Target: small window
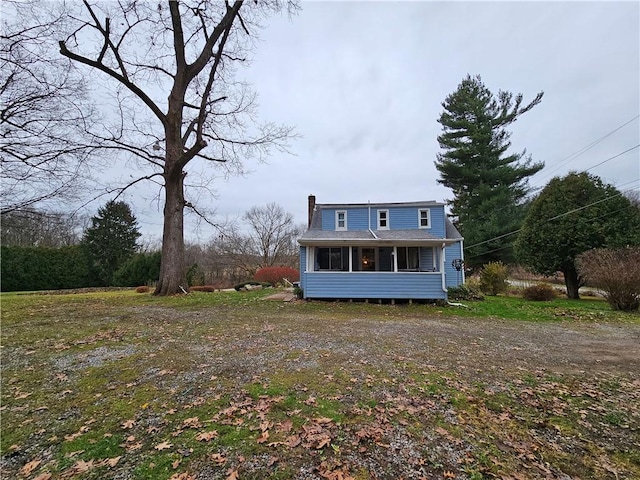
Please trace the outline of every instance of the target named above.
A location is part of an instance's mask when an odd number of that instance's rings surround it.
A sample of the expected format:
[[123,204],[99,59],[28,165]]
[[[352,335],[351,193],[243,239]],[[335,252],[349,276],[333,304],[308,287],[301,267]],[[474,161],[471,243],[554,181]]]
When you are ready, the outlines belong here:
[[347,230],[347,212],[345,211],[336,211],[336,230]]
[[380,230],[384,230],[389,229],[389,211],[387,210],[378,210],[378,229]]
[[428,209],[419,209],[419,213],[418,217],[419,221],[419,228],[430,228],[430,210]]

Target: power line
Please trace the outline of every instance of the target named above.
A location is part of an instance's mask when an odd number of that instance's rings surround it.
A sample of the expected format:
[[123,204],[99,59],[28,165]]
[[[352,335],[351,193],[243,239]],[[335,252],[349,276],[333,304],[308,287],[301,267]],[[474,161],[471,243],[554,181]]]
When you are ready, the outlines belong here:
[[623,155],[639,147],[640,147],[640,144],[638,144],[633,147],[632,147],[627,150],[609,158],[593,166],[586,169],[584,171],[588,171],[603,164],[607,162]]
[[601,142],[621,129],[634,121],[640,117],[640,115],[636,115],[635,117],[621,125],[616,128],[598,139],[594,141],[570,155],[561,159],[554,169],[546,172],[546,175],[536,180],[538,181],[543,180],[551,176],[551,174],[558,170],[565,165],[569,163]]
[[[576,212],[620,196],[635,189],[635,187],[620,192],[616,194],[597,201],[584,206],[579,207],[550,218],[545,221],[549,222],[564,217]],[[518,233],[523,229],[521,227],[520,229],[480,242],[465,247],[465,249],[469,249]],[[480,254],[469,257],[470,258],[500,250],[509,246],[509,245],[496,249],[484,252]],[[625,183],[624,185],[638,181],[639,180],[633,180],[635,181]],[[608,212],[605,216],[611,214],[617,212]]]

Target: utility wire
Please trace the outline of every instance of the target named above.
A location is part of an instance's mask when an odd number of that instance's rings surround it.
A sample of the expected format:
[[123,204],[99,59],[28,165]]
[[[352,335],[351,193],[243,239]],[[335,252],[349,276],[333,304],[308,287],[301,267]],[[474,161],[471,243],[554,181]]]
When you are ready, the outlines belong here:
[[638,144],[633,147],[632,147],[627,150],[609,158],[603,161],[584,170],[584,171],[588,171],[603,164],[607,162],[623,155],[639,147],[640,147],[640,144]]
[[[616,128],[610,132],[570,155],[561,159],[554,169],[546,172],[546,175],[536,180],[539,181],[543,180],[549,177],[554,172],[558,170],[565,165],[569,163],[601,142],[621,129],[634,121],[640,117],[640,115],[636,115],[635,117]],[[538,173],[541,173],[545,170],[543,170]]]
[[[627,192],[634,190],[636,188],[632,188],[620,192],[616,194],[580,207],[571,210],[555,216],[550,218],[545,221],[549,222],[561,218],[576,212],[592,206],[612,199],[620,196]],[[520,232],[522,228],[511,232],[471,245],[465,247],[465,249],[470,249],[474,247],[482,245]],[[490,253],[497,250],[490,250],[492,251],[483,252],[483,254]],[[637,181],[636,179],[632,182],[628,182],[623,185]],[[499,250],[506,247],[500,247]],[[607,213],[608,216],[611,213]]]

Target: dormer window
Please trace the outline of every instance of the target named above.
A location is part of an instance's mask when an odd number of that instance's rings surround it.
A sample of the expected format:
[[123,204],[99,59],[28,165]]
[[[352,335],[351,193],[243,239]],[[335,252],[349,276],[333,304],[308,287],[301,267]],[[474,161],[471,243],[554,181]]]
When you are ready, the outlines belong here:
[[345,210],[338,210],[335,214],[335,220],[336,230],[338,231],[343,230],[347,230],[347,211]]
[[430,209],[419,209],[418,214],[418,218],[419,228],[430,228]]
[[389,210],[378,210],[378,224],[377,229],[380,230],[385,230],[389,229]]

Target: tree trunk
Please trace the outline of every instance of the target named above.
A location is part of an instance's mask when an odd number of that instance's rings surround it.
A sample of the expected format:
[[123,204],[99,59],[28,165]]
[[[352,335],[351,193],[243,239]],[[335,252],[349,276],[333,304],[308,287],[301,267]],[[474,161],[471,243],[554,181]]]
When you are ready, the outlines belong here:
[[164,219],[160,277],[154,295],[169,295],[183,293],[188,290],[184,265],[184,245],[183,222],[184,218],[183,211],[185,205],[183,187],[184,174],[180,171],[173,174],[165,174],[165,196]]
[[576,268],[571,266],[566,268],[562,270],[564,275],[566,289],[567,291],[567,295],[569,299],[579,299],[579,289],[581,285],[579,277]]

